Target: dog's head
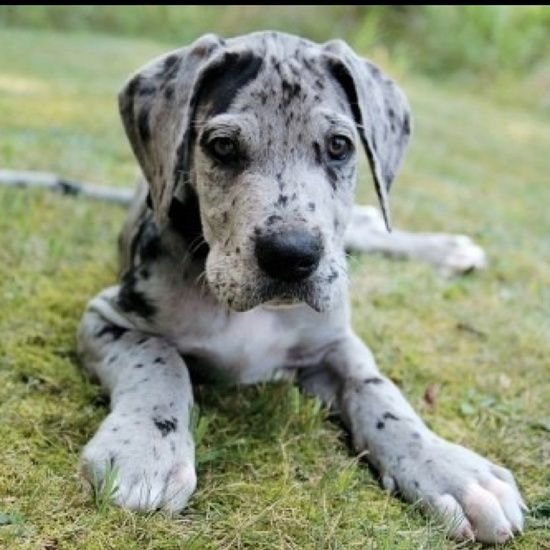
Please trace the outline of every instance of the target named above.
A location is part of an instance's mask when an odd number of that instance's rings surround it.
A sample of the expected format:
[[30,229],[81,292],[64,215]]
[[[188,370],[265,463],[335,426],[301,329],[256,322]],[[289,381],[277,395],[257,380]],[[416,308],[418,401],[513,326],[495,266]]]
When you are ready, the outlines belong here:
[[377,195],[389,229],[388,192],[411,132],[407,100],[394,83],[369,62],[358,57],[343,41],[333,41],[320,45],[289,35],[269,31],[226,40],[208,34],[189,46],[156,59],[131,78],[120,93],[120,108],[127,135],[150,187],[151,204],[160,227],[170,223],[188,238],[190,250],[206,251],[206,278],[214,294],[234,310],[244,311],[262,303],[279,304],[305,302],[318,311],[328,310],[342,293],[345,277],[344,235],[351,213],[356,176],[357,152],[362,146],[367,154]]

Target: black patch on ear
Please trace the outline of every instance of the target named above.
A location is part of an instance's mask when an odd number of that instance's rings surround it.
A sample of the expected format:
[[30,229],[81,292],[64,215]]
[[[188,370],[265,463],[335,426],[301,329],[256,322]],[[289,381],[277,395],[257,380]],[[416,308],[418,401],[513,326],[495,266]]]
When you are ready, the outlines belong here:
[[161,254],[163,250],[160,237],[155,223],[152,219],[147,221],[142,225],[140,239],[138,245],[138,250],[141,261],[156,261]]
[[[135,236],[130,245],[130,255],[133,267],[138,267],[138,255],[139,257],[139,264],[150,261],[154,261],[162,254],[163,250],[161,241],[157,227],[150,213],[144,217],[139,227],[138,231]],[[139,273],[146,279],[148,274],[146,270]]]
[[137,124],[138,130],[141,140],[145,143],[149,141],[151,137],[151,134],[149,122],[149,117],[150,109],[148,103],[141,108],[138,117]]
[[172,54],[166,58],[160,71],[159,74],[163,79],[168,80],[173,77],[178,70],[180,66],[181,62],[181,57],[176,54]]
[[203,237],[198,198],[194,190],[189,187],[186,190],[187,195],[184,203],[174,197],[171,203],[169,211],[169,218],[171,223],[171,227],[190,245],[190,252],[193,257],[197,259],[205,259],[209,251],[209,247]]
[[[347,67],[339,61],[331,59],[328,62],[328,68],[345,93],[356,124],[358,128],[363,128],[363,121],[361,111],[359,105],[359,101],[354,80]],[[365,135],[366,129],[358,131],[373,174],[374,172],[375,160]]]

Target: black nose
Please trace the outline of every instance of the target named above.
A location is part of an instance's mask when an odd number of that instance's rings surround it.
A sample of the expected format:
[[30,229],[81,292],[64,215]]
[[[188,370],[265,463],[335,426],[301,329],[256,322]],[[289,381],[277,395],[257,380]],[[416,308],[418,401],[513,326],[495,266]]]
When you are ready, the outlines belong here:
[[322,243],[319,236],[305,231],[293,230],[285,232],[256,237],[255,252],[260,268],[272,278],[284,281],[299,281],[309,276],[316,270],[322,255]]

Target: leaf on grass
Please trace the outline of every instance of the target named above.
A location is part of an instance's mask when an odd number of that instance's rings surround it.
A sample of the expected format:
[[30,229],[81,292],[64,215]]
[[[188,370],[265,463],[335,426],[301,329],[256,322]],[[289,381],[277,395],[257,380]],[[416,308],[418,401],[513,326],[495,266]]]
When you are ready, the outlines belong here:
[[434,383],[430,383],[426,388],[423,395],[423,400],[426,405],[431,409],[435,408],[437,403],[438,395],[438,386]]

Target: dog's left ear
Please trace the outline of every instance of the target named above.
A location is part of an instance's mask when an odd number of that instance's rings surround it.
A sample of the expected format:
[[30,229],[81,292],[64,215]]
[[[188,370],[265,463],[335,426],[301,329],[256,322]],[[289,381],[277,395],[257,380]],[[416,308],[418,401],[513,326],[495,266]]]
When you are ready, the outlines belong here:
[[119,94],[119,107],[122,120],[133,151],[138,161],[149,186],[149,194],[156,221],[161,227],[167,222],[176,184],[187,179],[189,134],[191,130],[198,89],[206,67],[210,66],[223,48],[223,41],[215,35],[205,35],[189,46],[159,57],[142,68],[126,82]]
[[393,81],[383,74],[374,64],[360,57],[342,40],[334,40],[324,44],[323,48],[329,70],[342,87],[346,95],[368,158],[377,194],[387,228],[391,231],[391,218],[388,197],[388,193],[405,151],[411,132],[410,109],[406,97]]

